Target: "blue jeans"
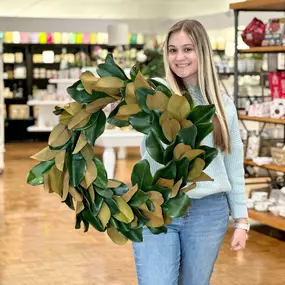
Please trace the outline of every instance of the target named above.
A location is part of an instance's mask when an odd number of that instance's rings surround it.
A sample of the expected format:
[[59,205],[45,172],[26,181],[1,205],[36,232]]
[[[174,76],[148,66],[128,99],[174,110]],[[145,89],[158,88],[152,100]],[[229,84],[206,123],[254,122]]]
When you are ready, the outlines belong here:
[[184,216],[173,220],[172,224],[168,225],[168,234],[153,235],[147,228],[144,228],[144,242],[140,243],[133,243],[133,247],[137,274],[139,285],[209,285],[215,262],[217,258],[220,247],[227,229],[229,220],[229,208],[227,198],[225,193],[219,193],[199,199],[191,199],[191,206]]

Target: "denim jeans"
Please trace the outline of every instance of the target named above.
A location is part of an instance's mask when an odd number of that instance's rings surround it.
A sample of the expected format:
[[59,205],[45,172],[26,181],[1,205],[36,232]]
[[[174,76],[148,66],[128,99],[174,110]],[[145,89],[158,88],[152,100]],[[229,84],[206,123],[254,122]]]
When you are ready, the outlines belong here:
[[209,285],[215,262],[218,256],[219,250],[227,229],[229,220],[229,208],[227,198],[225,193],[219,193],[199,199],[191,199],[191,206],[184,216],[173,220],[172,224],[168,225],[168,234],[153,235],[146,227],[143,232],[144,242],[140,243],[133,243],[133,247],[137,274],[139,285]]

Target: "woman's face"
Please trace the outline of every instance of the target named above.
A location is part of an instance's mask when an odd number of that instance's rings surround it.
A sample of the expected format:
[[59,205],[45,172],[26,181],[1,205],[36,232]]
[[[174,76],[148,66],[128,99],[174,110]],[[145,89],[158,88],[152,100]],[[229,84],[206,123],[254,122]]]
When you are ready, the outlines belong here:
[[168,59],[170,68],[177,76],[181,78],[187,83],[193,84],[197,84],[198,59],[196,54],[195,47],[188,34],[183,31],[179,31],[181,32],[176,32],[172,33],[169,39],[168,48]]

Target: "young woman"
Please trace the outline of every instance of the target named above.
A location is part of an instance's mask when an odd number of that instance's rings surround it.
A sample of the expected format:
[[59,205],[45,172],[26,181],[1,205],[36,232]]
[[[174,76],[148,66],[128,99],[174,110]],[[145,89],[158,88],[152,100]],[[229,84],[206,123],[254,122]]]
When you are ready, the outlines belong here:
[[[144,243],[133,243],[136,268],[139,285],[209,285],[215,262],[228,225],[230,213],[235,221],[235,228],[230,245],[232,250],[245,249],[248,228],[243,163],[243,147],[239,132],[238,120],[234,103],[227,95],[221,94],[210,42],[204,27],[196,20],[185,20],[177,23],[170,30],[166,38],[164,59],[167,84],[177,94],[182,94],[185,89],[189,91],[196,105],[214,104],[217,112],[213,118],[214,129],[213,133],[206,137],[202,144],[218,148],[219,152],[217,157],[213,161],[204,171],[213,178],[215,182],[198,182],[196,188],[187,193],[191,199],[191,205],[185,216],[173,220],[172,224],[168,225],[168,233],[156,235],[150,233],[148,229],[144,228]],[[152,174],[156,172],[162,166],[153,160],[146,151],[144,141],[141,149],[142,159],[146,159],[150,162]]]

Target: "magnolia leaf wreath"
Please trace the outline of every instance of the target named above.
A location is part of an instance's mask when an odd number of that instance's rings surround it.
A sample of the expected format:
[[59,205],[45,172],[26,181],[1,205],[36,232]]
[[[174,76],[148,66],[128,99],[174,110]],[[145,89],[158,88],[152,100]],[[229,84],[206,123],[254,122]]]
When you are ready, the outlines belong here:
[[[196,187],[196,181],[214,181],[203,172],[217,154],[217,149],[201,145],[204,138],[213,131],[212,118],[215,112],[215,105],[195,106],[188,92],[181,96],[175,94],[161,83],[152,79],[146,80],[134,66],[131,70],[130,79],[114,61],[112,55],[108,55],[103,64],[99,65],[97,72],[100,78],[95,77],[90,71],[82,73],[80,79],[66,90],[75,102],[56,107],[53,113],[60,116],[59,122],[50,133],[47,147],[31,157],[41,162],[30,170],[26,181],[31,185],[44,185],[44,189],[50,193],[57,193],[63,202],[76,213],[75,229],[79,229],[83,223],[84,230],[88,231],[90,225],[100,232],[106,232],[115,244],[124,244],[129,240],[136,242],[143,242],[142,230],[145,225],[154,234],[166,233],[168,224],[175,218],[183,216],[191,204],[186,192]],[[141,160],[134,166],[131,176],[131,187],[115,179],[108,179],[104,165],[94,154],[94,146],[97,138],[103,134],[106,122],[119,127],[132,126],[135,130],[146,135],[146,150],[153,159],[164,166],[152,176],[148,160]],[[120,102],[107,119],[103,109],[107,104]]]

